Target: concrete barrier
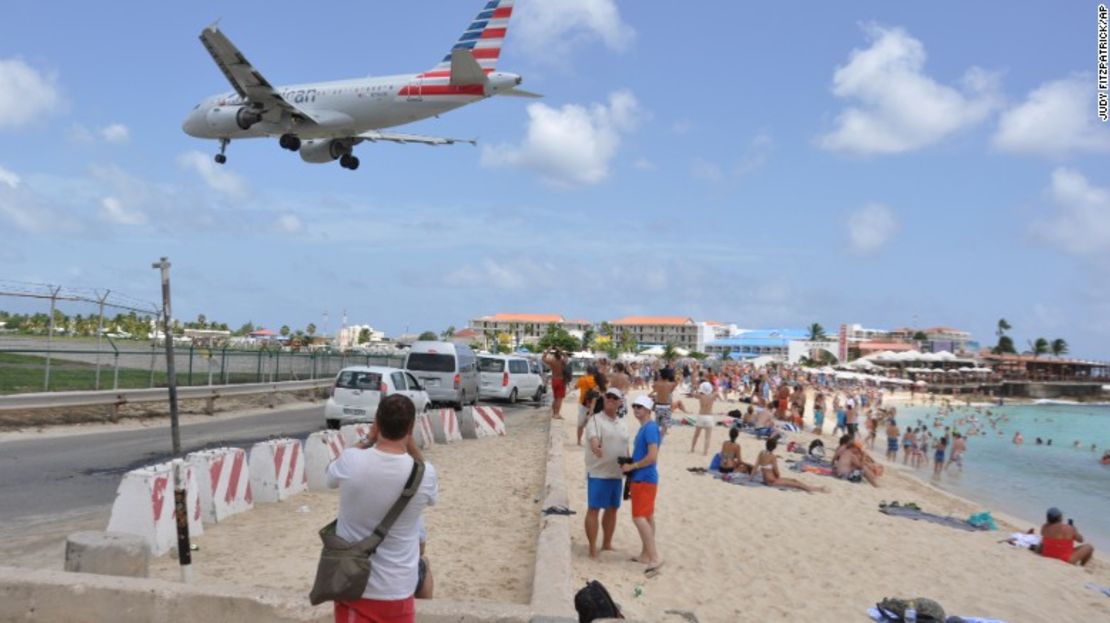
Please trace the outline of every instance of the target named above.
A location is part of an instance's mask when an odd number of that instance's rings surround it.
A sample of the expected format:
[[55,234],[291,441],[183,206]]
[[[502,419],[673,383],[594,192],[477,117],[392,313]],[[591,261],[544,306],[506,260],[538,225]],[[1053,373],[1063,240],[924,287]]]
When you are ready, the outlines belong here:
[[251,482],[255,500],[260,503],[269,503],[281,501],[305,490],[306,486],[304,461],[302,455],[301,443],[293,439],[278,439],[255,444],[251,449],[249,458]]
[[506,436],[506,430],[504,422],[504,415],[502,409],[495,407],[474,406],[465,408],[460,412],[459,419],[460,431],[464,439],[476,439],[491,436]]
[[435,444],[434,434],[431,422],[431,417],[428,412],[423,412],[416,415],[416,423],[414,429],[414,440],[418,448],[422,449],[426,449]]
[[369,436],[373,424],[367,423],[345,425],[340,428],[340,435],[346,447],[351,447],[357,444],[360,440]]
[[[168,462],[130,471],[122,477],[113,505],[107,529],[109,531],[136,535],[144,539],[153,555],[160,556],[170,551],[176,544],[176,527],[174,515],[174,486],[173,463]],[[198,536],[203,534],[200,499],[194,469],[186,464],[185,472],[186,484],[186,503],[190,536]]]
[[203,520],[209,523],[217,523],[237,514],[253,509],[253,497],[246,451],[241,448],[232,448],[228,447],[191,453],[185,458],[198,475],[199,495]]
[[[571,548],[571,518],[564,515],[541,515],[540,520],[541,527],[537,542],[531,603],[532,610],[539,615],[576,618],[573,599]],[[565,479],[564,445],[566,438],[563,427],[565,420],[552,419],[550,424],[547,451],[546,472],[541,510],[553,507],[569,507],[569,496]]]
[[458,415],[454,409],[447,408],[435,410],[429,413],[435,443],[446,444],[456,441],[461,441],[462,437],[460,428]]
[[338,431],[330,430],[310,434],[305,442],[305,465],[307,484],[309,491],[327,490],[326,475],[327,466],[340,455],[346,446],[341,435]]
[[73,533],[66,539],[65,560],[65,570],[71,572],[134,577],[147,577],[149,572],[150,548],[142,537],[131,534],[89,531]]

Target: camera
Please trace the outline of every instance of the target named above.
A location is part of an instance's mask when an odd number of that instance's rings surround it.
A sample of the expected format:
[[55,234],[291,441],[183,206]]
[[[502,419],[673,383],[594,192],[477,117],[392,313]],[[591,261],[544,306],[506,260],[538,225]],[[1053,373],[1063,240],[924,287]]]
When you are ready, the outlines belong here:
[[634,459],[631,457],[617,457],[617,463],[622,466],[634,463]]

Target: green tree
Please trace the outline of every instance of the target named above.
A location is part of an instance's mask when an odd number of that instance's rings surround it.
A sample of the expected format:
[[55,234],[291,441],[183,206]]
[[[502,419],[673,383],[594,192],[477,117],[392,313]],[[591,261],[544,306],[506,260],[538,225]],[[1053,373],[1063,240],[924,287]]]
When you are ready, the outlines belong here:
[[447,340],[451,338],[455,335],[456,330],[455,326],[452,325],[447,327],[441,334],[442,340]]
[[583,331],[581,342],[581,350],[588,351],[591,347],[595,336],[595,332],[593,328],[588,328]]
[[308,336],[314,336],[317,330],[317,326],[313,323],[309,323],[305,330]]
[[919,330],[914,333],[912,337],[913,341],[923,342],[928,340],[927,334],[924,332]]
[[362,328],[359,333],[357,340],[357,343],[361,345],[370,342],[371,337],[369,328]]
[[608,321],[604,321],[600,324],[599,331],[600,335],[614,337],[614,332],[612,326]]
[[1029,343],[1030,349],[1034,356],[1038,357],[1049,352],[1050,346],[1048,340],[1042,337],[1038,337],[1035,341]]
[[1012,326],[1007,322],[1005,318],[1002,318],[997,321],[996,336],[1000,338],[1004,336],[1006,332],[1012,329]]
[[827,335],[822,325],[818,323],[813,323],[808,328],[810,341],[823,341],[827,339]]
[[618,346],[621,352],[636,352],[638,349],[638,344],[629,329],[625,328],[621,328],[618,342]]
[[557,348],[568,352],[572,352],[578,350],[579,342],[563,328],[553,323],[548,325],[546,333],[536,342],[536,347],[541,352],[550,348]]
[[690,357],[695,359],[699,361],[704,361],[708,356],[707,354],[699,351],[691,351],[689,354]]
[[208,327],[207,319],[204,313],[200,313],[202,314],[198,314],[196,322],[197,328],[202,330]]
[[1069,349],[1068,342],[1061,338],[1056,338],[1051,343],[1050,348],[1052,355],[1058,357],[1069,353]]
[[287,325],[282,325],[279,331],[280,335],[283,337],[287,337],[290,335],[291,331],[290,327]]
[[995,354],[1017,354],[1011,337],[1004,335],[999,338],[998,343],[991,351]]
[[255,331],[255,327],[250,320],[242,325],[235,333],[236,335],[245,336]]
[[678,358],[678,354],[674,344],[670,342],[667,342],[664,347],[662,356],[663,360],[669,364]]
[[432,331],[424,331],[418,336],[418,340],[423,341],[436,341],[439,339],[436,333]]

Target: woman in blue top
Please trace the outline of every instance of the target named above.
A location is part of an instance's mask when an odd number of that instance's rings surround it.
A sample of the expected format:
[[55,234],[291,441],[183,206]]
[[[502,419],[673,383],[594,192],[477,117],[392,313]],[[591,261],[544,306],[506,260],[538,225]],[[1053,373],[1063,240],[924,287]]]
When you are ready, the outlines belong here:
[[654,508],[658,484],[657,460],[661,438],[660,430],[653,417],[653,402],[648,396],[641,396],[633,402],[633,413],[640,425],[634,441],[632,462],[621,467],[631,480],[630,488],[633,520],[642,540],[642,551],[635,560],[648,566],[644,573],[649,577],[654,577],[663,563],[656,546],[655,535]]

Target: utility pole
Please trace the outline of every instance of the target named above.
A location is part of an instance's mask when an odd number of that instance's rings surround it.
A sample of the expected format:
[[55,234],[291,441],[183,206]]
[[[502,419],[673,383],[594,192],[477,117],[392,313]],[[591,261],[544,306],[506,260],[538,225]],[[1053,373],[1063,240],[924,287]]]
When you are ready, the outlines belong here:
[[162,257],[160,261],[152,264],[152,268],[160,270],[162,286],[164,335],[166,355],[167,379],[169,394],[172,442],[174,457],[181,457],[181,448],[178,415],[176,376],[175,371],[171,320],[172,316],[170,291],[169,270],[171,265],[167,257]]

